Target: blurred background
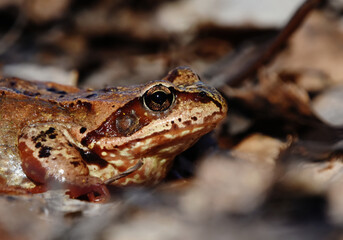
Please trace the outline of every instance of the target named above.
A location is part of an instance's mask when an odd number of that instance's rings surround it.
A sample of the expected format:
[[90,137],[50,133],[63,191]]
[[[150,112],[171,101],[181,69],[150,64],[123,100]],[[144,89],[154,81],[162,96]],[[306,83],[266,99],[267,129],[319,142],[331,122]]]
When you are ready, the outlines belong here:
[[264,0],[256,3],[252,1],[224,0],[207,1],[203,0],[189,0],[185,1],[167,0],[158,1],[152,0],[135,1],[87,0],[83,1],[73,0],[0,0],[0,50],[1,74],[7,76],[16,76],[27,79],[69,82],[74,85],[77,78],[79,86],[95,87],[99,88],[109,84],[129,84],[158,79],[174,66],[189,65],[201,74],[212,64],[242,43],[274,33],[283,26],[302,2],[301,0],[280,1]]

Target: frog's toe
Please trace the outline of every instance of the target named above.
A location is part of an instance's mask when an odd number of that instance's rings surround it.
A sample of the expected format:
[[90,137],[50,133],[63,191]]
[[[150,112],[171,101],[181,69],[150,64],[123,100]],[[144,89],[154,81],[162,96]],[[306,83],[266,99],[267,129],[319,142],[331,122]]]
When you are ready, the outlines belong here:
[[[89,183],[94,181],[88,180],[84,183],[88,182],[88,184],[69,184],[67,193],[71,198],[76,199],[86,200],[87,201],[101,203],[107,202],[110,198],[110,194],[108,189],[105,184],[99,182]],[[96,178],[91,178],[92,180]]]

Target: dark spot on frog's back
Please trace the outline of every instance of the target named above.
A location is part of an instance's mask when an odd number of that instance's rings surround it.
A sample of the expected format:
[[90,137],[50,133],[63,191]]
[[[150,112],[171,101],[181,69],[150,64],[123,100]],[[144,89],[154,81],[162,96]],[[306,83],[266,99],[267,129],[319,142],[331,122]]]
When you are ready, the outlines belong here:
[[55,129],[56,128],[51,127],[44,133],[49,134],[50,134],[54,133]]
[[50,134],[49,137],[51,139],[55,139],[57,135],[58,134]]
[[34,92],[26,90],[22,92],[24,93],[23,94],[27,96],[32,96],[33,97],[42,95],[38,92]]
[[53,93],[60,94],[66,94],[68,93],[62,90],[59,90],[53,87],[49,87],[51,88],[47,88],[46,90]]
[[55,139],[57,135],[55,132],[55,128],[51,127],[44,133],[51,139]]
[[97,96],[97,94],[93,93],[95,94],[90,94],[85,97],[85,98],[89,98],[87,99],[92,98],[93,98]]
[[37,157],[41,158],[45,158],[50,156],[51,154],[50,152],[52,148],[47,146],[42,146],[39,152],[39,156]]
[[12,92],[13,91],[18,94],[22,94],[23,93],[19,90],[15,88],[12,88]]
[[31,139],[34,143],[38,143],[36,145],[40,142],[37,141],[43,142],[46,142],[47,141],[47,137],[49,137],[51,139],[55,139],[57,135],[55,132],[55,128],[51,127],[48,130],[44,131],[40,131],[40,133],[38,135],[34,136],[33,135]]
[[77,103],[77,107],[83,107],[87,109],[89,112],[92,108],[92,104],[89,102],[78,100]]

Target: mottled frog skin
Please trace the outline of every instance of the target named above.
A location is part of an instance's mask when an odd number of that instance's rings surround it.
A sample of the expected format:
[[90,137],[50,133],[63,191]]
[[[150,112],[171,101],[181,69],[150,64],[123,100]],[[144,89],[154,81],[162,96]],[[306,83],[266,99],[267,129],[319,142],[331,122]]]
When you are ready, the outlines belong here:
[[83,90],[73,87],[50,83],[35,82],[12,78],[0,78],[0,192],[15,194],[36,193],[45,191],[52,188],[61,187],[68,189],[67,193],[73,198],[85,197],[91,201],[99,202],[109,199],[109,194],[106,185],[110,184],[118,186],[156,184],[164,178],[175,156],[195,143],[200,137],[213,129],[226,115],[227,107],[224,98],[213,88],[205,85],[193,71],[186,67],[180,67],[173,70],[163,79],[132,87],[112,87],[99,90]]

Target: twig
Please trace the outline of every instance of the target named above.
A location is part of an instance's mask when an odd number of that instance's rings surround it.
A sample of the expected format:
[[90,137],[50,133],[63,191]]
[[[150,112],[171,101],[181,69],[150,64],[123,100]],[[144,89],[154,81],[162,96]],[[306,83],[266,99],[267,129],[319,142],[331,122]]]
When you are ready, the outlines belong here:
[[105,185],[110,184],[115,181],[124,177],[125,177],[130,174],[134,172],[135,171],[136,171],[141,167],[142,167],[144,163],[143,163],[141,159],[134,165],[134,166],[119,174],[105,181]]
[[212,86],[219,87],[226,85],[233,86],[237,86],[244,80],[255,73],[257,69],[270,60],[276,55],[284,44],[301,24],[309,13],[320,3],[325,0],[307,0],[300,6],[289,21],[276,37],[271,40],[259,45],[245,47],[239,51],[231,53],[220,62],[209,69],[204,74],[205,78],[209,81]]

